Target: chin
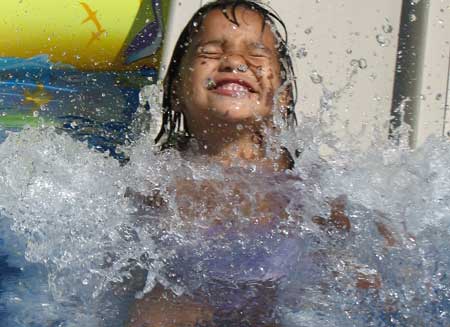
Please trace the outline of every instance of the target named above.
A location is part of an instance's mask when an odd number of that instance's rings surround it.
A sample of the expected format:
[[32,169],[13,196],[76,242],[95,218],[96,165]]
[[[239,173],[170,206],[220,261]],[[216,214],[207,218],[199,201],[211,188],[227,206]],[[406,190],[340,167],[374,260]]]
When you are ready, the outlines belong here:
[[265,114],[264,115],[260,113],[254,111],[246,110],[241,110],[231,109],[233,110],[216,111],[214,116],[219,120],[225,123],[236,124],[250,124],[254,125],[256,122],[265,120],[269,115]]
[[271,110],[266,108],[255,108],[254,104],[249,105],[247,104],[239,104],[234,102],[228,105],[223,105],[223,102],[221,106],[215,106],[216,110],[211,110],[211,116],[221,120],[235,123],[253,121],[261,120],[267,117],[271,116]]

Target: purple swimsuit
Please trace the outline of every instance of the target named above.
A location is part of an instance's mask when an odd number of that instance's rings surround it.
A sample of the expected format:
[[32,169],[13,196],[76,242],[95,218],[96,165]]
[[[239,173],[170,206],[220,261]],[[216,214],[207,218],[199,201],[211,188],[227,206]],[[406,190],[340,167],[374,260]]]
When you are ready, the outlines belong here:
[[[259,312],[258,321],[274,319],[276,313],[276,309],[280,302],[280,289],[289,290],[290,278],[301,279],[305,284],[310,285],[317,282],[317,278],[321,270],[318,258],[307,252],[317,240],[310,235],[304,238],[287,236],[273,226],[252,225],[244,229],[228,228],[221,226],[210,227],[201,239],[193,240],[190,246],[180,246],[170,265],[169,274],[172,280],[182,284],[195,299],[206,303],[224,316],[232,315],[237,312],[241,314],[254,315]],[[286,299],[286,294],[281,296]]]

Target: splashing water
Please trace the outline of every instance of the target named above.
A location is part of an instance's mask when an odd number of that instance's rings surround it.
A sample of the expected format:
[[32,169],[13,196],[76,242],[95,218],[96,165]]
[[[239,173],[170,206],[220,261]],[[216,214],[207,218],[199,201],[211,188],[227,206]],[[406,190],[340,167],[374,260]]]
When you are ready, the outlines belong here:
[[[221,312],[220,319],[238,310],[249,313],[258,311],[258,306],[265,307],[262,319],[275,319],[283,326],[380,326],[413,325],[441,326],[450,323],[450,284],[448,272],[450,267],[450,175],[450,144],[437,138],[431,139],[416,151],[375,138],[369,151],[357,153],[351,147],[339,148],[331,135],[325,131],[322,120],[302,120],[294,131],[282,133],[282,144],[292,153],[299,152],[294,171],[271,175],[254,168],[224,168],[192,155],[175,152],[153,153],[150,136],[145,136],[125,150],[131,161],[124,165],[51,128],[29,129],[8,136],[0,146],[0,204],[3,266],[6,278],[2,278],[0,298],[6,314],[1,326],[122,326],[126,320],[129,304],[159,283],[177,293],[203,297]],[[350,220],[350,225],[344,227],[331,223],[330,214],[337,202]],[[324,143],[336,150],[332,157],[322,159],[319,149]]]

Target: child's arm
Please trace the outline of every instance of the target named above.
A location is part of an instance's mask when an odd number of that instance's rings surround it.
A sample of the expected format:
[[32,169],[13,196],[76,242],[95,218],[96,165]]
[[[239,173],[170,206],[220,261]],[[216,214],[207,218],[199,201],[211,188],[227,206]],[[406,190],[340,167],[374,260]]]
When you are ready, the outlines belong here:
[[195,302],[189,296],[175,296],[172,292],[164,290],[162,286],[158,285],[153,291],[134,303],[130,311],[129,319],[127,327],[191,327],[208,325],[213,319],[213,311],[205,305]]
[[[313,222],[317,224],[326,231],[333,232],[339,231],[344,232],[349,232],[351,229],[351,223],[345,211],[347,200],[345,196],[340,196],[330,202],[330,213],[328,218],[324,218],[319,216],[312,217]],[[360,289],[378,289],[382,287],[382,283],[381,276],[377,273],[369,274],[363,270],[356,273],[357,274],[355,286]],[[396,237],[392,230],[382,222],[382,219],[374,221],[374,222],[379,234],[384,238],[386,249],[396,246],[398,242]],[[384,215],[382,212],[377,212],[378,216],[383,219]],[[354,268],[358,270],[358,268],[365,268],[362,266],[360,267],[356,266]]]

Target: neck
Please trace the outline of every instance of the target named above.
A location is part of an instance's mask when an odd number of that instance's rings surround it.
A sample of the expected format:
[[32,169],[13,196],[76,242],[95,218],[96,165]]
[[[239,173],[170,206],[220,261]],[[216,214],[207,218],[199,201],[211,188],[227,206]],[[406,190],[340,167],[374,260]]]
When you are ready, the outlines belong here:
[[269,170],[276,171],[285,170],[290,167],[290,159],[286,151],[278,148],[279,154],[274,158],[268,158],[266,151],[264,141],[255,128],[246,126],[241,128],[237,125],[226,128],[210,128],[201,133],[193,134],[193,138],[198,142],[201,153],[207,155],[213,160],[219,162],[225,166],[229,166],[238,162],[243,165],[251,164],[264,170]]

